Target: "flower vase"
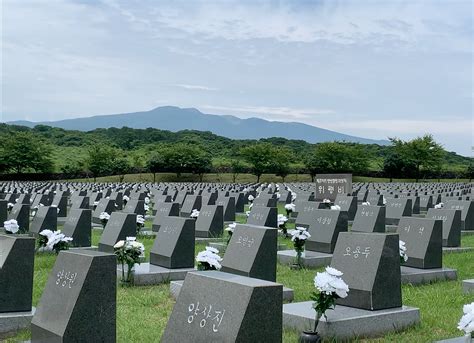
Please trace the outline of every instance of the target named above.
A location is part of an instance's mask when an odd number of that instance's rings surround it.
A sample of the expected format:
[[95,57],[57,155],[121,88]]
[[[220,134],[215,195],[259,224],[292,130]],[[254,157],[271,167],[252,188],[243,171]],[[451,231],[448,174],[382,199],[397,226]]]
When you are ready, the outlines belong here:
[[308,331],[303,331],[300,335],[299,339],[299,343],[318,343],[322,342],[322,339],[318,332]]

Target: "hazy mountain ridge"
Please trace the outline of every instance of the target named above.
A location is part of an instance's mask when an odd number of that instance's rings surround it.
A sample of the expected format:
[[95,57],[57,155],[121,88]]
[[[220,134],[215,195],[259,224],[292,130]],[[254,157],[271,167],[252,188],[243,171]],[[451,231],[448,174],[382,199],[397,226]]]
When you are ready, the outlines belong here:
[[7,124],[21,125],[31,127],[41,124],[71,130],[90,131],[97,128],[124,127],[143,129],[151,127],[175,132],[188,129],[189,130],[210,131],[217,135],[235,139],[254,139],[276,137],[283,137],[289,139],[297,139],[306,141],[310,143],[316,143],[328,141],[342,141],[385,145],[390,142],[383,140],[375,140],[348,135],[297,122],[281,122],[255,118],[242,119],[231,115],[223,115],[205,114],[194,108],[182,108],[170,106],[166,106],[147,111],[130,113],[103,115],[53,121],[34,122],[21,120],[9,122]]

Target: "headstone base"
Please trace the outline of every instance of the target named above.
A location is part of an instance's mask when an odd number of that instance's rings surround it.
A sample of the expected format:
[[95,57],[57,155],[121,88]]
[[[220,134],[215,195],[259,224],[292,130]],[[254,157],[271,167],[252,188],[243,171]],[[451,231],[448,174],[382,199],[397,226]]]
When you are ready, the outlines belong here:
[[453,338],[444,340],[437,341],[436,343],[474,343],[474,338],[472,338],[468,335],[465,335],[467,336]]
[[457,280],[457,269],[443,268],[426,269],[414,268],[402,266],[401,269],[401,278],[402,284],[407,284],[409,283],[415,285],[424,284],[438,281]]
[[396,233],[398,228],[398,225],[385,225],[385,231],[388,233]]
[[196,243],[202,243],[221,242],[222,240],[222,238],[216,237],[196,237],[195,240]]
[[[420,322],[420,312],[418,308],[404,306],[395,308],[373,311],[366,310],[337,305],[334,310],[327,311],[327,321],[323,316],[320,320],[317,330],[323,338],[332,338],[340,340],[350,340],[355,338],[379,336],[389,332],[398,331],[415,325]],[[315,312],[312,306],[313,301],[309,301],[283,305],[283,325],[300,331],[312,329],[315,321]]]
[[[170,284],[170,293],[173,299],[177,299],[181,290],[184,280],[180,281],[171,281]],[[294,293],[293,289],[285,287],[283,287],[283,301],[286,302],[292,302],[294,298]]]
[[461,232],[461,236],[465,236],[474,235],[474,230],[462,230]]
[[140,231],[140,235],[150,237],[148,238],[154,237],[156,236],[156,232],[154,232],[150,230],[146,230],[144,231]]
[[[330,265],[333,254],[330,254],[311,251],[305,251],[301,257],[301,261],[304,267],[309,268],[315,268]],[[295,263],[296,255],[296,251],[292,250],[277,251],[277,256],[279,263],[288,265]]]
[[[169,269],[164,267],[153,265],[149,263],[142,263],[140,264],[135,264],[134,270],[133,283],[138,286],[145,285],[156,285],[176,280],[184,280],[188,272],[195,271],[195,268],[185,268]],[[117,274],[120,278],[122,274],[122,266],[118,264],[117,269]]]
[[443,247],[443,253],[460,253],[470,251],[474,250],[473,249],[472,247]]
[[470,280],[465,280],[462,282],[463,288],[464,293],[474,293],[474,279],[468,279]]
[[32,318],[37,308],[33,307],[32,306],[32,310],[27,312],[12,312],[0,313],[0,339],[7,335],[4,334],[10,333],[26,328],[30,328]]

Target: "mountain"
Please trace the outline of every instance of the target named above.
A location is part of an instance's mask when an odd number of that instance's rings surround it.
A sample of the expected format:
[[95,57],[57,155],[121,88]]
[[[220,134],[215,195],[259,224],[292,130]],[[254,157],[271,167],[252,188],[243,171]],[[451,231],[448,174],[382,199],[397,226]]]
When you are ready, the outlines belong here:
[[182,108],[170,106],[159,107],[149,111],[130,113],[106,115],[101,115],[55,121],[40,122],[20,121],[9,122],[8,124],[21,125],[31,127],[40,124],[72,130],[90,131],[97,128],[124,127],[143,129],[150,127],[174,132],[187,129],[191,130],[208,131],[218,135],[234,139],[254,139],[276,137],[304,140],[310,143],[316,143],[330,141],[342,141],[384,145],[390,142],[383,140],[375,140],[352,136],[297,122],[284,122],[272,121],[256,118],[243,119],[229,115],[221,115],[205,114],[194,108]]

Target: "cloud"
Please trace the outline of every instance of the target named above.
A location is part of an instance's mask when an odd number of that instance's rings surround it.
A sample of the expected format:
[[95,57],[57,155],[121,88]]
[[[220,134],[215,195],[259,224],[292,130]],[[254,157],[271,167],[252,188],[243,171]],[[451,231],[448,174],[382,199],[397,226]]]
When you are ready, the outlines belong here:
[[219,89],[217,88],[200,85],[182,84],[175,84],[174,86],[182,88],[189,90],[193,90],[210,91],[218,91]]

